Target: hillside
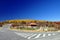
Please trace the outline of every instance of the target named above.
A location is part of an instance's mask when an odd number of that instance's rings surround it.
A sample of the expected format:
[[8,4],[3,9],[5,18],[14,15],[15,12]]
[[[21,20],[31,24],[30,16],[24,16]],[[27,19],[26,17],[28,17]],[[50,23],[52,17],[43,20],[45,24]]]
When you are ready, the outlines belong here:
[[42,20],[7,20],[3,22],[2,21],[1,25],[6,24],[12,24],[10,28],[17,29],[22,29],[35,30],[45,30],[46,32],[46,30],[50,31],[55,30],[60,30],[60,22],[54,22]]

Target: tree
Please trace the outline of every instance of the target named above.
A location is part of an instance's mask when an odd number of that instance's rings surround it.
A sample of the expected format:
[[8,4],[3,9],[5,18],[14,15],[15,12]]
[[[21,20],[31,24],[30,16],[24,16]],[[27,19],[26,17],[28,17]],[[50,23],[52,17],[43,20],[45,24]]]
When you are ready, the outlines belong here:
[[22,21],[21,24],[23,27],[24,28],[26,24],[26,22],[24,21]]

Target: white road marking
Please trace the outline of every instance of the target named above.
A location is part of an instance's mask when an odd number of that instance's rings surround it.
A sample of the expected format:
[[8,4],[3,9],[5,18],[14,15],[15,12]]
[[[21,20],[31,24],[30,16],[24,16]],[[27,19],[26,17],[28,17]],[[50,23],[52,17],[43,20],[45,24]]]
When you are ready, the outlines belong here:
[[34,38],[38,38],[41,34],[39,34]]
[[33,34],[21,33],[14,32],[16,33],[16,34],[25,38],[27,38],[29,36],[33,35]]
[[34,39],[41,37],[39,36],[46,37],[46,34],[48,36],[57,35],[55,33],[51,33],[45,34],[39,34],[35,33],[37,34],[33,33],[21,33],[15,32],[16,34],[22,37],[29,39],[33,38]]
[[38,34],[33,34],[35,35],[32,35],[26,39],[30,39],[30,38],[35,36],[36,35]]
[[20,33],[14,32],[18,35],[22,35]]
[[45,37],[47,35],[45,34],[44,33],[42,37]]
[[18,35],[24,37],[24,35],[20,33],[14,32]]
[[48,36],[51,36],[51,34],[48,34]]
[[27,37],[32,35],[34,34],[26,33],[22,33],[23,36],[24,34],[24,38],[28,38]]
[[33,35],[33,32],[32,34],[28,34],[24,37],[27,38],[29,36]]

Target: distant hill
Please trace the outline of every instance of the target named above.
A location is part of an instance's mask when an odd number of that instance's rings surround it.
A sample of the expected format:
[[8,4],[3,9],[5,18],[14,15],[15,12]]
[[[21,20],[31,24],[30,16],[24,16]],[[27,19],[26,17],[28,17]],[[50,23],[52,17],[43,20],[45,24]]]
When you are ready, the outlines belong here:
[[21,21],[30,22],[46,22],[48,21],[40,20],[7,20],[3,22],[23,22]]

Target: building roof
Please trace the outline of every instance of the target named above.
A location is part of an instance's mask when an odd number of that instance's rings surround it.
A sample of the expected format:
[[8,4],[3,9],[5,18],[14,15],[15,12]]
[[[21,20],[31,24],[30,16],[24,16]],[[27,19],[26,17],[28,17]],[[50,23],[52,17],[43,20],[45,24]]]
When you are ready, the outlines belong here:
[[38,25],[35,23],[30,23],[30,25]]

